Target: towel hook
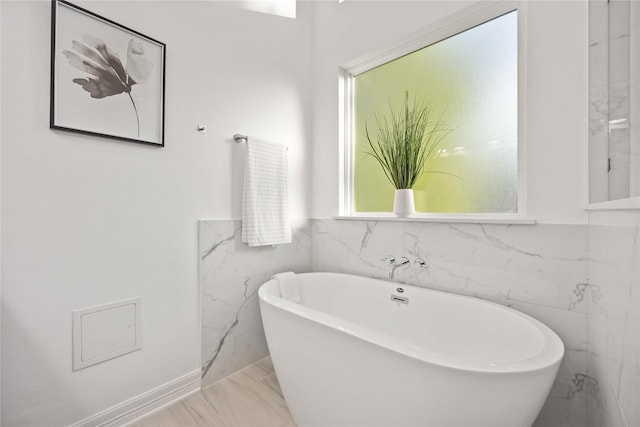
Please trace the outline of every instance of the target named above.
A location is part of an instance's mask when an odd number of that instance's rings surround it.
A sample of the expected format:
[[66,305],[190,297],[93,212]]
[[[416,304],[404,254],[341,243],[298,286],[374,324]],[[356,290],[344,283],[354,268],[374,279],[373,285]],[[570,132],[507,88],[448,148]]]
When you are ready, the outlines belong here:
[[239,134],[235,134],[233,137],[236,143],[247,142],[248,140],[248,136]]

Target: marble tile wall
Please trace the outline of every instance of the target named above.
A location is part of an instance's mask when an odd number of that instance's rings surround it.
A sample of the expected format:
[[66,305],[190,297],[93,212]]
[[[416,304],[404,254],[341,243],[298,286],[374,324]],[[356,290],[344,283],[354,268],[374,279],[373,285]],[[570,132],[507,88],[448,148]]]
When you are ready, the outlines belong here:
[[586,320],[589,294],[594,289],[587,283],[588,260],[588,234],[586,225],[494,225],[372,221],[317,219],[312,223],[313,271],[331,271],[351,273],[386,279],[389,270],[380,259],[388,255],[407,256],[412,262],[418,257],[426,261],[428,268],[420,272],[413,268],[396,271],[396,281],[478,297],[507,305],[531,315],[545,323],[557,332],[565,343],[566,354],[550,396],[535,426],[540,427],[585,426],[586,395],[590,391],[587,370],[587,345]]
[[608,111],[609,115],[609,156],[610,160],[609,183],[609,200],[629,197],[630,185],[630,65],[630,8],[631,4],[629,0],[611,0],[608,4],[609,67],[608,71],[609,101]]
[[622,427],[640,425],[640,294],[640,213],[591,212],[591,225],[492,225],[319,219],[301,222],[295,227],[293,244],[251,249],[240,242],[240,222],[232,220],[200,221],[200,266],[202,301],[203,388],[267,355],[256,295],[258,287],[274,273],[282,271],[337,271],[387,279],[388,269],[381,259],[388,255],[424,259],[429,267],[421,272],[414,268],[396,271],[396,281],[478,297],[516,308],[544,322],[556,331],[565,342],[566,354],[550,396],[535,427]]
[[589,288],[586,294],[589,306],[588,315],[588,386],[587,427],[630,427],[640,425],[640,317],[640,213],[636,211],[596,211],[590,213],[589,237],[590,241]]
[[630,39],[629,43],[630,55],[630,71],[629,92],[631,96],[629,101],[630,119],[629,140],[630,138],[629,157],[630,178],[629,197],[635,197],[640,196],[640,120],[640,96],[637,95],[640,91],[640,2],[636,1],[630,1]]
[[258,306],[257,291],[260,285],[268,280],[273,274],[284,271],[307,272],[311,270],[311,249],[310,222],[306,220],[294,220],[293,243],[279,245],[275,247],[249,247],[241,241],[241,224],[239,220],[200,220],[199,225],[199,244],[202,340],[202,387],[204,388],[268,355]]
[[639,62],[636,43],[640,11],[637,3],[626,0],[590,0],[589,5],[589,71],[590,109],[589,113],[590,203],[630,197],[638,194],[637,174],[636,170],[638,163],[638,147],[631,135],[637,125],[635,121],[638,116],[637,107],[631,102],[639,102],[629,95],[637,89],[638,83],[635,71]]
[[609,200],[609,178],[608,174],[609,142],[609,127],[608,123],[609,109],[609,43],[608,0],[590,0],[589,5],[589,138],[589,199],[591,203]]

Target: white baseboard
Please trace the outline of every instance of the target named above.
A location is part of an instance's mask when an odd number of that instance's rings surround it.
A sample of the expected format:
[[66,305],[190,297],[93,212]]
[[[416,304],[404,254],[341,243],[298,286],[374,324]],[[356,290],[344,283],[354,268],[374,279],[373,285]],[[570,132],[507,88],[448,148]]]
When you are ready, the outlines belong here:
[[71,425],[70,427],[111,427],[122,426],[171,404],[195,392],[200,390],[201,385],[200,368],[190,373],[130,399],[92,416]]

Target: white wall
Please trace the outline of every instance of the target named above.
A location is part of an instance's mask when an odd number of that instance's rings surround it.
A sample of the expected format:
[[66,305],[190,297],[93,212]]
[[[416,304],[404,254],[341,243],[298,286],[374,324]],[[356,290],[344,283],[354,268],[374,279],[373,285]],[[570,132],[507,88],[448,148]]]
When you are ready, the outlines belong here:
[[[1,355],[2,353],[1,348],[2,336],[1,332],[2,328],[1,326],[2,310],[1,312],[2,304],[2,286],[1,261],[0,263],[0,385],[2,382],[2,377],[1,372],[2,360]],[[2,115],[1,113],[2,107],[0,102],[0,178],[1,176],[1,156],[2,148],[1,144],[2,140],[1,138],[2,132]],[[2,216],[2,194],[0,190],[0,241],[1,243]],[[0,424],[2,419],[2,413],[1,410],[2,404],[1,392],[0,395]],[[0,81],[1,83],[2,69],[2,58],[0,54]],[[2,22],[2,9],[0,6],[0,22]],[[0,243],[0,260],[2,257],[2,246]],[[0,47],[2,44],[2,35],[0,30]],[[2,96],[2,89],[0,84],[0,99]]]
[[[307,146],[309,139],[310,7],[302,2],[296,20],[224,7],[208,2],[161,1],[157,2],[75,2],[86,8],[167,44],[166,93],[166,148],[159,148],[53,131],[48,128],[49,107],[50,1],[1,2],[2,24],[2,134],[2,425],[69,425],[200,368],[197,219],[239,217],[243,147],[232,142],[231,135],[239,133],[288,144],[291,164],[292,216],[308,217],[309,161]],[[74,373],[71,369],[71,310],[137,296],[142,297],[143,350]],[[196,133],[197,123],[208,124],[207,134]]]
[[[587,217],[583,210],[587,200],[588,43],[587,32],[587,2],[575,1],[536,1],[526,1],[528,7],[527,38],[527,132],[528,208],[529,215],[544,223],[586,223]],[[338,214],[338,155],[338,66],[364,55],[389,47],[413,33],[425,30],[431,25],[472,4],[472,2],[422,1],[347,1],[342,3],[332,2],[314,2],[314,69],[313,190],[312,211],[313,217],[329,217]]]

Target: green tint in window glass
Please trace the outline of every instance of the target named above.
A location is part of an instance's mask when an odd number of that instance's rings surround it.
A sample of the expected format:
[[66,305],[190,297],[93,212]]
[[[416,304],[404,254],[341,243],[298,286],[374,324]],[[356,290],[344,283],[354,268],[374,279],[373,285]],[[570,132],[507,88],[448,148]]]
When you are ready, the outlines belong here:
[[354,77],[354,212],[389,212],[393,210],[394,189],[373,157],[367,154],[369,148],[365,133],[365,123],[374,132],[377,116],[382,119],[392,106],[395,112],[400,108],[407,90],[412,98],[417,95],[431,106],[435,118],[441,118],[449,132],[425,164],[424,172],[413,187],[417,212],[464,213],[517,213],[517,80],[517,12],[514,11],[360,74]]

